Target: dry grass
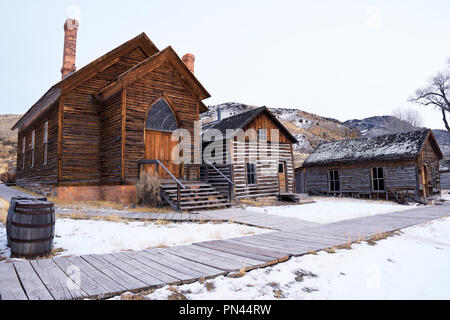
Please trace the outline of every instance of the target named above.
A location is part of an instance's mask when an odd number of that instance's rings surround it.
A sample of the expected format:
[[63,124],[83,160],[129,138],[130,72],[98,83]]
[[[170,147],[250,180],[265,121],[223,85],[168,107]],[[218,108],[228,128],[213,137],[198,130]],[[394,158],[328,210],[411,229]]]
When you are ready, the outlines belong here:
[[317,255],[318,254],[317,251],[312,250],[307,252],[309,254]]
[[12,255],[11,253],[11,258],[16,258],[28,260],[34,260],[49,259],[59,255],[59,253],[66,251],[65,249],[61,248],[53,248],[50,253],[49,253],[45,255],[34,257],[33,258],[25,257],[18,255]]
[[122,300],[151,300],[145,296],[148,295],[154,292],[155,290],[156,289],[151,289],[149,290],[143,291],[138,293],[134,293],[128,292],[121,295],[120,298]]
[[345,244],[339,245],[334,248],[338,249],[342,249],[351,250],[352,248],[351,244],[353,243],[347,243]]
[[331,247],[329,248],[325,248],[324,251],[330,254],[332,254],[336,253],[336,247]]
[[389,232],[379,232],[365,241],[370,245],[373,246],[377,244],[377,241],[385,239],[392,236],[399,235],[403,233],[402,231],[393,231]]
[[41,197],[43,196],[35,192],[33,192],[18,186],[10,186],[13,188],[19,191],[30,194],[32,196],[37,197]]
[[172,286],[169,286],[168,290],[172,292],[172,294],[168,296],[168,300],[187,300],[187,297],[182,293],[178,291],[179,290]]
[[0,208],[0,222],[4,225],[6,225],[7,213],[7,209],[3,208]]
[[311,272],[300,269],[295,272],[296,278],[295,276],[295,280],[298,282],[302,282],[303,281],[305,277],[312,278],[316,278],[318,275]]
[[277,202],[275,197],[261,197],[257,199],[242,199],[237,202],[243,204],[250,206],[260,207],[267,206],[274,206],[280,203],[278,202]]
[[155,224],[160,225],[167,225],[173,222],[171,222],[171,221],[163,219],[159,219],[155,221]]
[[234,273],[230,273],[227,277],[232,278],[238,278],[242,277],[246,275],[246,271],[245,268],[241,268],[239,272]]
[[274,298],[281,299],[279,298],[283,298],[285,297],[281,289],[275,289],[277,290],[273,290],[274,296]]
[[150,212],[157,213],[168,213],[173,211],[168,206],[160,207],[145,206],[141,206],[134,208],[130,208],[126,205],[116,202],[99,200],[95,201],[70,201],[58,199],[57,197],[47,197],[48,201],[52,202],[56,205],[62,207],[71,208],[75,210],[92,209],[108,209],[120,211],[126,211],[140,213]]
[[71,219],[76,220],[84,220],[92,218],[92,217],[87,215],[82,212],[76,211],[77,212],[72,212],[67,216]]

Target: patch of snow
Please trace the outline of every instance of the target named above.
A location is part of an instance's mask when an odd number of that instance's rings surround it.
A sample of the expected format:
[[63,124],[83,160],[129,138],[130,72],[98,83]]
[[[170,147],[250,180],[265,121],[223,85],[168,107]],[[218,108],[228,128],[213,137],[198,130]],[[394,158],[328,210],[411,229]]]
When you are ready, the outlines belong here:
[[447,201],[450,201],[450,190],[442,190],[441,193],[441,198]]
[[247,207],[252,211],[262,212],[273,215],[319,223],[331,223],[339,221],[380,214],[406,210],[411,209],[413,206],[401,205],[391,202],[376,200],[366,200],[346,198],[338,198],[314,197],[315,203],[296,205],[261,207]]
[[[271,267],[251,271],[239,279],[222,276],[208,280],[210,291],[200,282],[175,287],[189,299],[241,299],[256,300],[281,298],[288,299],[450,299],[450,272],[450,218],[443,218],[428,223],[404,229],[404,234],[378,241],[374,247],[365,243],[352,245],[352,250],[338,250],[333,255],[322,251],[316,255],[308,254]],[[165,299],[173,293],[166,286],[148,295],[148,299]]]
[[[68,255],[99,254],[133,250],[141,250],[152,247],[163,246],[170,246],[219,239],[224,239],[268,232],[272,230],[230,223],[215,224],[211,223],[173,223],[162,225],[151,222],[115,222],[95,220],[56,219],[56,236],[54,242],[54,248],[62,248],[66,250],[58,254],[62,256]],[[6,246],[6,227],[0,224],[0,256],[8,258],[11,250]]]

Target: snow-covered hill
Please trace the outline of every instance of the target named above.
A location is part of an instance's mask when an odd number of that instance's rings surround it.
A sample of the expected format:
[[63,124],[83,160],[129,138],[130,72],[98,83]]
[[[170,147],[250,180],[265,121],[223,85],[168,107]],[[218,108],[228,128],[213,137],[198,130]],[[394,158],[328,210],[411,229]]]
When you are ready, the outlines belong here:
[[356,119],[345,121],[344,124],[357,130],[360,132],[361,136],[374,136],[395,133],[399,133],[404,132],[413,131],[419,128],[412,125],[405,121],[399,119],[393,116],[374,116],[369,118],[361,119],[362,120]]

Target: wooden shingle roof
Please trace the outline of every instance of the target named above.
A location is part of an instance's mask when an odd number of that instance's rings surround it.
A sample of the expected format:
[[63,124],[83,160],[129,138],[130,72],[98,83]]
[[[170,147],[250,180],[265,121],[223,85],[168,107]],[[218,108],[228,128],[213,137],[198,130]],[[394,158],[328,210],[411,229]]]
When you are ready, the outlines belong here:
[[357,162],[375,160],[383,160],[406,159],[416,158],[420,153],[428,137],[431,136],[442,159],[442,154],[438,146],[430,129],[422,129],[420,130],[403,133],[383,135],[371,137],[358,138],[320,144],[309,156],[305,161],[303,165],[308,166],[332,163],[351,162]]
[[235,115],[231,116],[220,121],[216,121],[208,123],[203,124],[203,134],[207,132],[208,130],[213,129],[219,130],[226,139],[232,138],[234,135],[232,132],[239,129],[243,129],[248,124],[259,115],[264,112],[286,135],[293,143],[298,143],[298,141],[290,132],[267,108],[268,107],[263,106],[258,108],[249,110],[245,112]]

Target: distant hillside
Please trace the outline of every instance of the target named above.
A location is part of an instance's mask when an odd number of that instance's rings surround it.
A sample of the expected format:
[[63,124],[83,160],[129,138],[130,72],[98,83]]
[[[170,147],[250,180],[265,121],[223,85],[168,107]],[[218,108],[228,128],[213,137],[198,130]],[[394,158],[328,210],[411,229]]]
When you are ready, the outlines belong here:
[[21,115],[14,115],[8,114],[6,115],[0,115],[0,173],[5,172],[9,165],[13,165],[15,161],[16,154],[17,136],[17,131],[11,131],[11,127],[20,119]]
[[[325,141],[333,141],[357,137],[358,132],[337,120],[320,116],[297,109],[285,108],[270,108],[269,106],[270,111],[289,129],[299,142],[294,148],[296,161],[296,165],[300,165],[319,143]],[[208,106],[209,111],[201,115],[201,121],[206,122],[217,120],[217,109],[221,109],[222,119],[234,115],[256,107],[240,103],[231,102],[218,105]]]
[[344,124],[359,131],[362,136],[374,136],[386,134],[398,133],[412,131],[420,128],[413,126],[407,122],[399,119],[393,116],[375,116],[359,120],[356,119],[345,121]]

